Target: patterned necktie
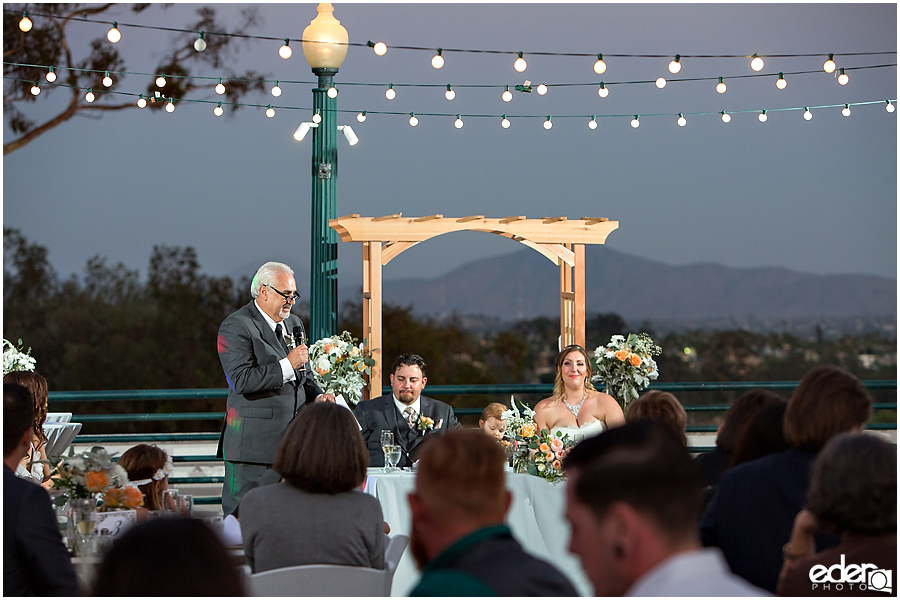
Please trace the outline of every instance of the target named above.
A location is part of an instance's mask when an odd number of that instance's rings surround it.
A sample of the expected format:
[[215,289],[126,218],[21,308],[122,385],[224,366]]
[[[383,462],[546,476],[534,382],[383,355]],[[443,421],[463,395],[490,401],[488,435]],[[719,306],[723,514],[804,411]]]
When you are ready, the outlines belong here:
[[288,350],[284,337],[281,324],[276,324],[275,330],[275,334],[277,339],[285,351],[287,352]]
[[406,422],[411,430],[415,425],[416,419],[416,414],[413,408],[410,406],[405,409],[404,413],[406,417]]

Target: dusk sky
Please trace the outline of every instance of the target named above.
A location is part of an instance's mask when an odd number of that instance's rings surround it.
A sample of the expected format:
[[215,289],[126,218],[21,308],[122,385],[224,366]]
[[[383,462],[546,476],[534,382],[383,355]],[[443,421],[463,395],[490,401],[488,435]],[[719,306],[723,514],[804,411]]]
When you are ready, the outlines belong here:
[[[885,100],[897,98],[897,4],[334,4],[334,15],[349,32],[350,42],[384,41],[390,49],[380,58],[369,48],[352,46],[337,76],[339,123],[351,125],[361,142],[352,148],[339,136],[338,213],[467,216],[606,217],[621,224],[607,239],[609,248],[674,265],[710,262],[736,267],[779,267],[816,274],[864,273],[897,278],[897,116],[885,110]],[[299,144],[291,138],[298,124],[311,118],[313,76],[296,40],[289,61],[278,57],[278,41],[252,40],[228,64],[229,73],[252,69],[282,83],[283,96],[249,95],[240,111],[217,118],[210,103],[181,102],[174,113],[136,109],[72,119],[3,159],[3,223],[49,249],[49,259],[61,276],[83,272],[87,260],[96,254],[145,273],[154,244],[195,246],[204,273],[248,277],[265,260],[282,260],[296,268],[301,295],[308,294],[311,136]],[[385,267],[385,278],[440,275],[472,260],[520,250],[515,242],[484,233],[445,235],[408,251]],[[152,73],[176,33],[128,27],[125,23],[183,27],[200,5],[180,4],[165,11],[157,5],[137,16],[123,6],[100,20],[119,19],[123,39],[117,44],[129,73]],[[316,4],[262,4],[256,35],[297,40],[316,12]],[[340,288],[360,281],[360,244],[339,245]],[[70,42],[78,59],[109,25],[73,24]],[[768,57],[757,75],[746,58],[688,58],[692,55],[811,54],[805,57]],[[510,103],[501,101],[501,90],[527,81],[549,85],[547,95],[516,93]],[[60,90],[28,109],[38,121],[59,109],[66,93]],[[115,89],[135,95],[144,91],[149,77],[130,74]],[[594,56],[529,56],[529,52],[605,54],[606,74],[593,73]],[[851,77],[846,86],[821,68],[830,52]],[[236,28],[240,5],[219,4],[220,20]],[[445,66],[437,71],[429,62],[437,47],[444,48]],[[517,51],[524,51],[528,66],[523,74],[512,69]],[[666,67],[676,53],[683,55],[681,72],[672,76]],[[210,66],[191,69],[197,76],[224,76]],[[656,80],[661,75],[670,80],[666,87],[630,82]],[[445,84],[458,85],[454,101],[444,99]],[[190,98],[215,102],[221,98],[211,91]],[[461,53],[453,49],[505,51],[509,54]],[[597,96],[600,80],[611,89],[607,99]],[[788,88],[777,90],[778,72],[785,72]],[[398,98],[385,99],[387,84],[394,83]],[[868,103],[852,106],[849,118],[841,115],[843,103]],[[716,77],[723,77],[728,91],[716,93]],[[263,115],[267,103],[277,108],[274,119]],[[418,127],[408,125],[410,111],[420,118]],[[508,129],[500,128],[501,113],[512,121]],[[464,128],[454,128],[455,114],[462,114]],[[721,122],[722,110],[733,114],[730,124]],[[665,58],[618,57],[661,53]],[[404,50],[398,46],[422,46],[432,51]],[[756,118],[762,108],[769,112],[765,124]],[[813,119],[803,120],[805,106],[812,107]],[[369,111],[364,124],[355,119],[361,110]],[[678,113],[686,115],[686,127],[676,125]],[[437,84],[433,87],[406,87],[399,84]],[[553,129],[541,127],[551,114]],[[640,113],[640,128],[629,124]],[[586,126],[594,114],[599,127]]]

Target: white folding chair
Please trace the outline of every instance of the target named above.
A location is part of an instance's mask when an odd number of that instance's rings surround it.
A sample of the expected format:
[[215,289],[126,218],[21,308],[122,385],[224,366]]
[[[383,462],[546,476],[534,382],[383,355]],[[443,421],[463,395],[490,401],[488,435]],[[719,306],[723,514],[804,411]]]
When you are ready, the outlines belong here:
[[68,412],[48,412],[45,422],[48,423],[69,423],[74,413]]
[[323,596],[327,597],[348,596],[358,597],[371,596],[384,596],[388,571],[362,567],[335,565],[302,565],[276,569],[253,574],[249,579],[249,593],[253,596],[300,597]]
[[398,534],[390,537],[385,552],[385,569],[387,573],[385,596],[390,596],[393,577],[402,556],[409,542],[409,535]]

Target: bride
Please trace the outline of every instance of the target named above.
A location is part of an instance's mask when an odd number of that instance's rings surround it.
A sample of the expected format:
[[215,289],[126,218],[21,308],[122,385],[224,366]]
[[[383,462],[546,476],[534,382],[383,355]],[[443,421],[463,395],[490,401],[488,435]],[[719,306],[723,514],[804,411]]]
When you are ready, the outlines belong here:
[[586,351],[579,345],[571,345],[562,349],[556,360],[556,378],[553,395],[538,402],[535,406],[534,420],[539,429],[546,429],[554,434],[558,431],[569,435],[569,439],[577,443],[587,437],[592,437],[611,427],[623,425],[625,421],[623,412],[614,398],[605,393],[595,390],[590,381],[592,373],[591,363]]

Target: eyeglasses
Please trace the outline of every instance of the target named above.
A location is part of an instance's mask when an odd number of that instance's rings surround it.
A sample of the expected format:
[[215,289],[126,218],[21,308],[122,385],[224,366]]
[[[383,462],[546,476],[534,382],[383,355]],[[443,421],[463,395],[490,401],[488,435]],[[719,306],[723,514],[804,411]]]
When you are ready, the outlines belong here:
[[289,294],[290,293],[283,292],[279,290],[268,284],[263,284],[281,296],[286,300],[295,302],[299,300],[300,296],[298,293],[294,292]]

